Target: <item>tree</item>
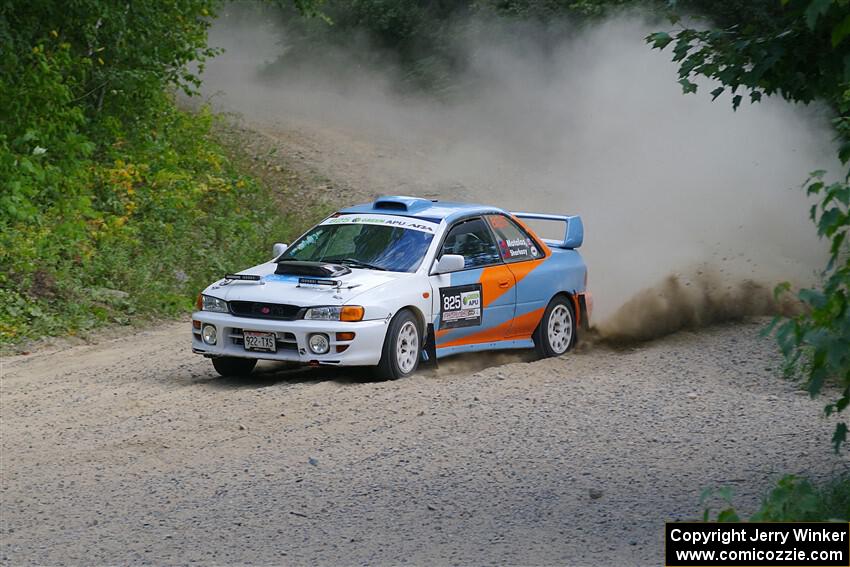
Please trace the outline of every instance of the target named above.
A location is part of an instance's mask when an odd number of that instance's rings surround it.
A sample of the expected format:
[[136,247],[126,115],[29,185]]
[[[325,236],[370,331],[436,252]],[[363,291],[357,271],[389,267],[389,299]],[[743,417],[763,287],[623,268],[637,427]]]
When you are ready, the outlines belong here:
[[[715,99],[727,91],[732,95],[732,107],[737,109],[746,94],[754,104],[766,96],[779,96],[790,101],[808,103],[817,100],[826,102],[834,112],[834,124],[839,144],[839,159],[846,167],[850,158],[850,0],[778,0],[769,17],[760,17],[757,13],[745,21],[704,29],[683,27],[675,31],[652,33],[646,40],[655,48],[664,49],[672,45],[673,60],[679,64],[679,81],[685,93],[696,93],[698,86],[690,79],[702,75],[720,84],[710,92]],[[786,360],[787,372],[804,379],[812,397],[818,395],[827,381],[834,380],[841,390],[839,398],[825,406],[826,415],[845,410],[850,404],[850,237],[850,170],[846,170],[841,180],[828,182],[825,171],[814,171],[805,185],[808,193],[820,199],[810,212],[819,234],[830,241],[830,258],[824,270],[822,289],[802,289],[796,294],[806,308],[800,316],[774,321],[772,327]],[[842,422],[837,425],[833,438],[836,452],[847,439],[848,426]],[[672,1],[671,21],[675,24],[682,22]],[[790,286],[785,284],[777,288],[777,293],[789,292]]]

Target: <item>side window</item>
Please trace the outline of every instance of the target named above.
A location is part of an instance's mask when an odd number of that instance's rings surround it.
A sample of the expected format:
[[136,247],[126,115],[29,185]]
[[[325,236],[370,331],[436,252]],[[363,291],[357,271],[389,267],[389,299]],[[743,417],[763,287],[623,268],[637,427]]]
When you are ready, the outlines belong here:
[[498,248],[504,261],[509,263],[540,258],[544,255],[535,242],[525,231],[510,219],[502,215],[488,215],[487,219],[490,223],[496,235]]
[[460,223],[450,230],[445,240],[439,256],[446,254],[458,254],[465,257],[465,268],[474,268],[499,263],[500,259],[498,249],[490,231],[484,221],[479,218]]

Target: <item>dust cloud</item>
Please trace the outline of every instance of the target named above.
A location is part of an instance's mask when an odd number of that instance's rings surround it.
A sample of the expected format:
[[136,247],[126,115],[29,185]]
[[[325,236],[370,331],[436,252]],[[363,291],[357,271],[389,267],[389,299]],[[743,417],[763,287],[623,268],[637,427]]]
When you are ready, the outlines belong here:
[[389,65],[376,70],[363,63],[365,43],[357,40],[345,51],[316,44],[313,59],[274,75],[272,62],[287,49],[286,29],[252,18],[221,18],[212,29],[211,44],[226,48],[226,53],[207,64],[203,91],[217,109],[240,113],[246,122],[265,129],[300,132],[326,144],[328,173],[346,179],[365,195],[395,193],[484,202],[515,210],[583,215],[586,244],[580,249],[588,263],[598,329],[613,340],[639,340],[694,326],[747,315],[777,312],[771,290],[780,280],[809,286],[826,260],[826,251],[808,217],[809,202],[800,188],[810,170],[834,167],[834,146],[825,111],[817,106],[802,107],[771,99],[733,112],[727,98],[712,102],[705,83],[697,95],[683,96],[669,52],[651,51],[642,38],[666,25],[626,14],[587,29],[577,29],[555,44],[540,45],[533,29],[510,28],[484,20],[459,26],[455,47],[467,53],[468,71],[447,97],[402,94],[397,86],[401,71]]

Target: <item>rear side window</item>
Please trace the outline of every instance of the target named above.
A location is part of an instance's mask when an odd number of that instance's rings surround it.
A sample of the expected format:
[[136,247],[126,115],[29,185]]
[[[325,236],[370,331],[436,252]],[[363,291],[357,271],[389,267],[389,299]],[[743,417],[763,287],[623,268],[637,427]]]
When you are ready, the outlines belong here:
[[510,219],[502,215],[487,215],[487,219],[496,235],[498,249],[504,262],[514,262],[537,259],[543,257],[543,251],[539,249],[535,241],[520,227]]
[[447,235],[439,257],[446,254],[458,254],[463,256],[465,260],[465,268],[474,268],[499,263],[500,259],[499,251],[488,227],[482,219],[478,218],[462,222],[451,229]]

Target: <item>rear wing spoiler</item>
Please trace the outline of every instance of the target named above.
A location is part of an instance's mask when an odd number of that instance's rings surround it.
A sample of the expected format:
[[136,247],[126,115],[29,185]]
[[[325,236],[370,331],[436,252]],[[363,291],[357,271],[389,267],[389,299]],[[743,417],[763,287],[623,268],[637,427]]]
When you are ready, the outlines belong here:
[[539,213],[515,212],[511,212],[512,215],[520,219],[527,220],[535,220],[565,222],[565,231],[563,241],[559,240],[543,239],[547,245],[568,249],[572,249],[580,247],[583,242],[583,223],[580,216],[570,216]]

